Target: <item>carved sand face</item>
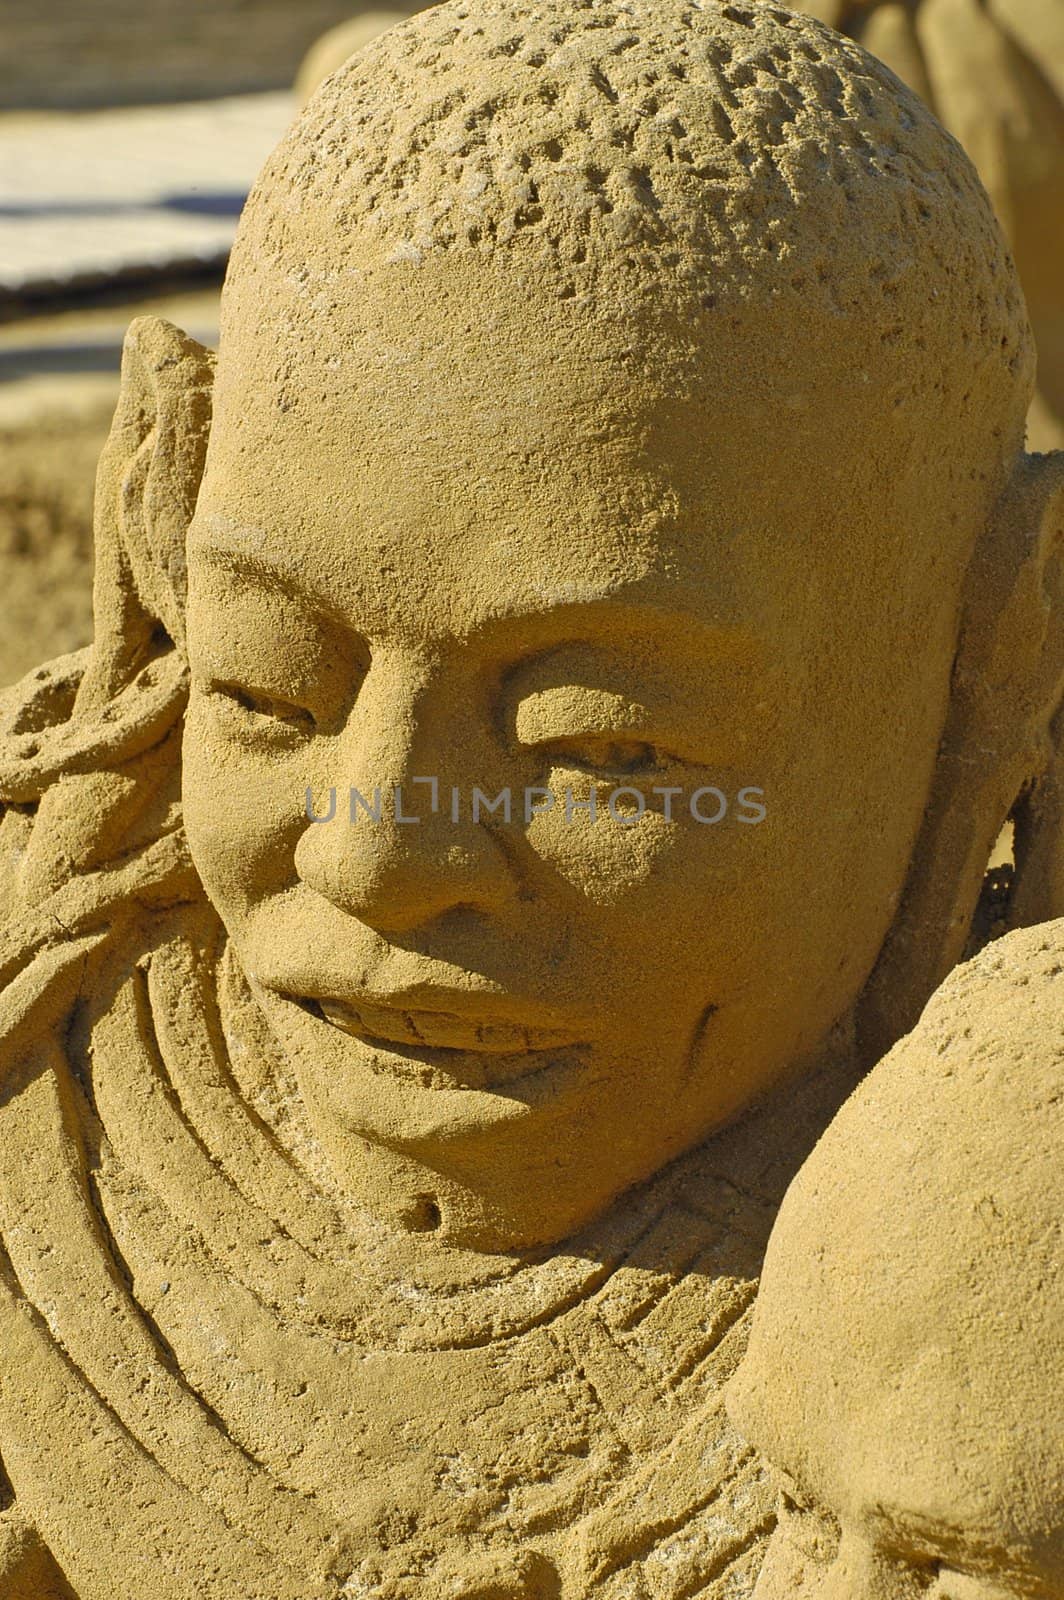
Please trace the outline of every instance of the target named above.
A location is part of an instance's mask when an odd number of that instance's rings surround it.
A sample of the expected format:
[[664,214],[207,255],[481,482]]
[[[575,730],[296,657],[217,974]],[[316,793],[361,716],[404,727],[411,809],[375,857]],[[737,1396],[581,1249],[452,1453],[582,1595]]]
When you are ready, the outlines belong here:
[[[1060,1329],[1032,1316],[1030,1341],[1017,1373],[1016,1350],[996,1347],[994,1324],[987,1318],[964,1363],[941,1349],[912,1364],[896,1357],[900,1376],[892,1395],[883,1395],[888,1373],[880,1366],[841,1376],[834,1360],[838,1340],[848,1336],[858,1350],[868,1343],[860,1313],[848,1327],[833,1328],[825,1341],[822,1323],[793,1324],[786,1333],[795,1354],[803,1343],[804,1423],[818,1398],[830,1390],[832,1415],[857,1418],[861,1432],[855,1448],[847,1428],[811,1430],[811,1439],[799,1439],[794,1432],[797,1415],[787,1413],[794,1391],[779,1389],[777,1369],[753,1360],[744,1368],[739,1422],[752,1443],[764,1444],[780,1489],[779,1521],[755,1593],[755,1600],[1017,1600],[1035,1596],[1055,1600],[1064,1590],[1064,1531],[1058,1519],[1054,1548],[1040,1548],[1019,1533],[1031,1519],[1033,1494],[1049,1514],[1064,1476],[1064,1454],[1030,1448],[1023,1417],[1015,1418],[1017,1392],[1025,1401],[1060,1382]],[[898,1282],[912,1270],[889,1254],[878,1255],[881,1318],[889,1325]],[[997,1418],[1012,1411],[1012,1430],[994,1425]],[[971,1389],[975,1388],[985,1409],[975,1417]]]
[[1000,940],[953,974],[934,998],[916,1030],[889,1054],[835,1120],[789,1190],[770,1240],[748,1351],[727,1398],[732,1418],[772,1467],[782,1489],[780,1519],[755,1594],[758,1600],[1016,1600],[1064,1594],[1064,1289],[1060,1258],[1062,1098],[1061,961],[1064,924],[1056,921]]
[[[185,750],[184,806],[195,861],[259,998],[292,1055],[317,1132],[349,1191],[378,1211],[469,1243],[500,1246],[561,1237],[735,1113],[814,1048],[859,992],[893,916],[926,796],[948,690],[955,594],[940,577],[931,598],[919,555],[893,574],[894,529],[920,517],[932,549],[943,508],[902,464],[888,482],[859,456],[863,430],[881,432],[880,399],[864,389],[838,418],[839,371],[824,353],[780,363],[783,331],[765,306],[720,323],[709,358],[673,325],[579,312],[498,267],[469,281],[428,267],[386,270],[354,306],[333,305],[315,337],[294,337],[308,302],[286,282],[230,294],[207,472],[190,538],[189,646],[194,685]],[[560,802],[530,821],[468,816],[473,785],[490,795],[542,785]],[[564,815],[561,796],[606,798],[620,784],[639,786],[649,802],[637,821]],[[669,821],[653,787],[714,786],[732,801],[719,825],[698,824],[681,799]],[[350,787],[385,796],[381,823],[346,818]],[[747,785],[764,791],[765,821],[741,823],[734,797]],[[308,785],[322,814],[333,786],[339,799],[332,823],[310,824],[304,809]],[[388,801],[399,784],[421,823],[397,825]],[[443,804],[434,817],[414,777],[437,777]],[[786,373],[767,401],[761,376],[773,362]],[[464,796],[458,824],[447,813],[452,786]]]

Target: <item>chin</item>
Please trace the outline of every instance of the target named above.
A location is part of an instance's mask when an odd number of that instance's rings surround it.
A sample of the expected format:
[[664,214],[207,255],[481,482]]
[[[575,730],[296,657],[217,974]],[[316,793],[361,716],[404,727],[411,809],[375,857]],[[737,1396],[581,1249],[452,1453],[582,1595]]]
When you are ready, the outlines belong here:
[[589,1186],[585,1178],[591,1160],[572,1173],[554,1166],[549,1183],[545,1183],[539,1142],[528,1149],[526,1163],[512,1147],[462,1173],[433,1160],[430,1152],[419,1158],[356,1133],[333,1128],[322,1132],[322,1143],[347,1198],[389,1227],[433,1239],[435,1243],[485,1253],[514,1253],[554,1244],[578,1232],[609,1206],[616,1193],[609,1187]]
[[689,1056],[655,1060],[654,1126],[648,1126],[646,1055],[563,1038],[523,1051],[439,1047],[368,1037],[360,1024],[334,1020],[319,1006],[267,989],[257,995],[290,1060],[311,1129],[344,1196],[386,1224],[449,1245],[485,1252],[511,1252],[555,1244],[587,1228],[629,1190],[647,1181],[704,1138],[723,1118],[688,1104]]

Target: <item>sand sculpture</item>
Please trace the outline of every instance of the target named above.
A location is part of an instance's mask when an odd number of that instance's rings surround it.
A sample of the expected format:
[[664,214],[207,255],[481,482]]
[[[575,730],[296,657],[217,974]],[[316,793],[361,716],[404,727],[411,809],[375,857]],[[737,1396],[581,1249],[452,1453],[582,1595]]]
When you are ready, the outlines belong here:
[[852,42],[772,7],[637,0],[620,11],[556,0],[529,7],[448,3],[389,30],[322,87],[268,165],[246,208],[225,289],[219,361],[156,319],[130,329],[118,415],[98,473],[95,643],[27,677],[2,705],[2,997],[0,1423],[8,1593],[196,1599],[675,1600],[751,1593],[775,1509],[770,1479],[724,1417],[722,1392],[741,1355],[764,1244],[786,1186],[862,1066],[901,1035],[966,948],[994,839],[1013,813],[1019,842],[1007,917],[1038,920],[1060,903],[1061,461],[1022,453],[1033,358],[1021,300],[996,222],[969,163],[919,103]]
[[1064,922],[1056,921],[997,941],[951,976],[930,1003],[917,1029],[891,1052],[844,1107],[788,1192],[770,1242],[747,1355],[729,1394],[730,1410],[776,1468],[783,1488],[780,1522],[755,1593],[758,1600],[902,1600],[927,1592],[939,1600],[1014,1600],[1064,1594],[1064,961]]
[[803,0],[802,9],[855,37],[928,102],[973,158],[1009,239],[1022,282],[1038,353],[1038,387],[1030,417],[1030,448],[1044,451],[1064,444],[1064,200],[1064,35],[1059,0]]
[[341,67],[352,55],[388,29],[412,14],[416,7],[407,6],[402,8],[370,10],[335,26],[314,42],[301,62],[294,84],[294,92],[299,105],[303,106],[325,78]]

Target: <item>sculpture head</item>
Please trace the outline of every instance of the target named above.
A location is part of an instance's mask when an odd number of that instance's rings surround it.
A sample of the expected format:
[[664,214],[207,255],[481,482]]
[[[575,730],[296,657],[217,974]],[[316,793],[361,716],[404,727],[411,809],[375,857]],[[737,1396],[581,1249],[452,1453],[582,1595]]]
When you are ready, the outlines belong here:
[[[994,837],[1017,797],[1045,770],[1060,667],[1047,627],[1055,466],[1022,457],[1032,353],[1015,278],[973,170],[928,114],[855,45],[770,7],[639,3],[613,13],[556,1],[538,8],[439,6],[382,36],[323,87],[268,165],[243,218],[226,288],[210,450],[188,542],[187,644],[193,684],[183,756],[183,805],[193,860],[259,1001],[290,1054],[320,1142],[348,1191],[388,1216],[476,1246],[530,1244],[563,1236],[793,1072],[854,1012],[870,1040],[892,1036],[960,953]],[[470,812],[473,789],[514,795],[515,817]],[[384,798],[380,822],[346,818],[349,788]],[[729,805],[719,822],[694,818],[689,799],[718,789]],[[306,790],[340,797],[332,823],[308,821]],[[420,822],[397,823],[390,796],[401,785]],[[555,805],[523,817],[525,789],[550,790]]]
[[770,1241],[747,1356],[728,1394],[736,1425],[762,1450],[782,1483],[782,1515],[756,1590],[756,1600],[1004,1600],[1059,1595],[1064,1587],[1064,1405],[1062,1401],[1064,1303],[1060,1243],[1064,1190],[1060,1159],[1064,1097],[1061,977],[1062,923],[1013,934],[953,975],[934,998],[917,1029],[891,1053],[845,1106],[789,1189]]

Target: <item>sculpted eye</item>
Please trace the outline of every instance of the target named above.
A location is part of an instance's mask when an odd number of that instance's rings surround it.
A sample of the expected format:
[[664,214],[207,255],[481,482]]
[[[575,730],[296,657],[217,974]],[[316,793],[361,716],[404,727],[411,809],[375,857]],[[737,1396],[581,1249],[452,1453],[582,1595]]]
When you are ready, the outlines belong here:
[[296,733],[309,734],[315,730],[315,718],[308,710],[295,704],[260,691],[230,682],[214,682],[209,687],[209,693],[253,726],[258,723],[265,732],[271,728]]
[[589,736],[579,736],[551,741],[540,747],[546,756],[560,765],[572,766],[593,775],[608,777],[655,772],[661,765],[661,758],[655,747],[645,741]]
[[660,770],[671,761],[651,740],[657,726],[649,707],[640,698],[569,683],[523,693],[514,711],[513,729],[516,744],[546,762],[607,780]]

